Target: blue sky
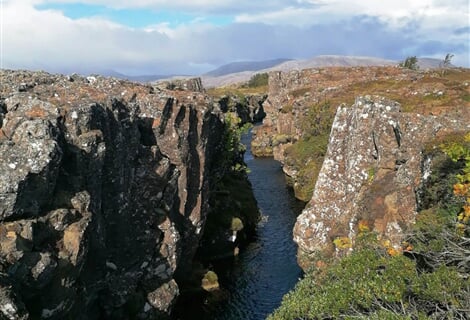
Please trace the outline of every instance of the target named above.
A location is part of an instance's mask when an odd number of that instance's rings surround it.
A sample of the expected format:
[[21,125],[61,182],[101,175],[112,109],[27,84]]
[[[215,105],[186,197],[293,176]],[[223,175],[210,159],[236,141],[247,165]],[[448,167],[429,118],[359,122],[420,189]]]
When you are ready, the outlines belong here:
[[447,53],[454,53],[453,63],[470,68],[469,48],[470,44],[469,0],[274,0],[268,1],[252,0],[34,0],[1,0],[1,36],[2,68],[41,69],[54,72],[96,72],[112,70],[132,75],[143,74],[199,74],[233,61],[264,60],[279,58],[304,59],[323,54],[369,56],[400,60],[412,55],[431,57],[442,59]]
[[142,28],[156,24],[167,23],[171,27],[175,27],[182,24],[188,24],[194,22],[204,22],[213,25],[225,25],[233,22],[234,17],[227,14],[214,14],[201,16],[196,13],[176,11],[153,8],[115,8],[100,4],[80,3],[52,3],[37,4],[36,8],[40,10],[54,10],[62,12],[64,16],[74,19],[93,18],[91,17],[105,19],[133,28]]

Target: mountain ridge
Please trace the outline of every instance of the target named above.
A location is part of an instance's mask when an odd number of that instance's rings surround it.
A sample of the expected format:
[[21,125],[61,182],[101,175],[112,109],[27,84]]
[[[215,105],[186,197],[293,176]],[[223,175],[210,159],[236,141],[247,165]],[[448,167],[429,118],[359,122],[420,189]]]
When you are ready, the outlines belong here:
[[[308,59],[290,60],[268,68],[255,71],[243,71],[235,73],[227,74],[220,76],[207,76],[208,73],[201,76],[203,84],[206,88],[221,86],[225,86],[247,81],[255,74],[258,73],[274,71],[282,71],[286,72],[294,70],[298,70],[322,67],[336,67],[359,66],[389,66],[398,65],[400,61],[385,59],[376,57],[358,56],[326,55],[320,55]],[[419,57],[418,60],[418,66],[422,69],[429,69],[441,67],[442,60],[433,58]]]

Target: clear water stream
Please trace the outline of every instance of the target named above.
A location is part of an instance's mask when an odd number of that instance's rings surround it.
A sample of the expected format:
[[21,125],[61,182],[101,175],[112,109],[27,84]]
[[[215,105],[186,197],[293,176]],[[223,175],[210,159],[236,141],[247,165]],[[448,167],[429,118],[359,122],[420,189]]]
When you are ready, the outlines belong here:
[[296,254],[297,248],[292,239],[292,230],[297,216],[305,204],[295,199],[291,190],[287,187],[280,163],[270,158],[253,158],[250,148],[251,134],[246,134],[241,141],[248,147],[245,156],[245,161],[250,170],[249,176],[262,218],[257,228],[256,239],[240,252],[239,256],[215,263],[214,268],[219,277],[219,282],[223,290],[226,299],[202,312],[195,312],[178,320],[194,319],[213,320],[260,320],[264,318],[280,305],[283,295],[292,289],[303,273],[296,263]]

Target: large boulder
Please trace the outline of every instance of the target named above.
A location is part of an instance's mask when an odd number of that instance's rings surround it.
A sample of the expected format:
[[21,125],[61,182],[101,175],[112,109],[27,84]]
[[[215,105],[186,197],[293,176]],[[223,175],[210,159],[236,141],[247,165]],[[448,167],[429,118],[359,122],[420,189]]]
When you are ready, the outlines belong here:
[[399,247],[407,227],[414,223],[417,210],[417,193],[423,181],[427,176],[425,163],[429,160],[423,158],[424,145],[441,135],[466,131],[470,130],[469,114],[449,116],[426,116],[410,113],[402,113],[398,103],[378,97],[359,97],[351,107],[342,106],[338,108],[331,132],[327,153],[317,181],[312,198],[303,212],[298,218],[294,230],[294,239],[300,247],[298,257],[301,265],[306,269],[312,257],[321,252],[333,253],[335,249],[333,243],[337,239],[350,239],[346,242],[353,244],[360,224],[366,226],[377,233],[382,239],[389,241],[392,246]]

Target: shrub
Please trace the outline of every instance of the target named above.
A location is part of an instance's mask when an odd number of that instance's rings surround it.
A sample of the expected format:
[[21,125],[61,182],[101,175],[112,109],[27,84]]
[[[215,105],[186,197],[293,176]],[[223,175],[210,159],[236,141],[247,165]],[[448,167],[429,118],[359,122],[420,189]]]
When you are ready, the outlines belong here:
[[267,73],[257,73],[251,77],[247,84],[247,87],[252,88],[260,87],[269,85],[268,84],[268,81],[269,77]]
[[401,62],[399,65],[400,67],[409,69],[414,70],[418,70],[419,68],[418,64],[418,60],[416,56],[410,56],[405,59],[405,61]]

